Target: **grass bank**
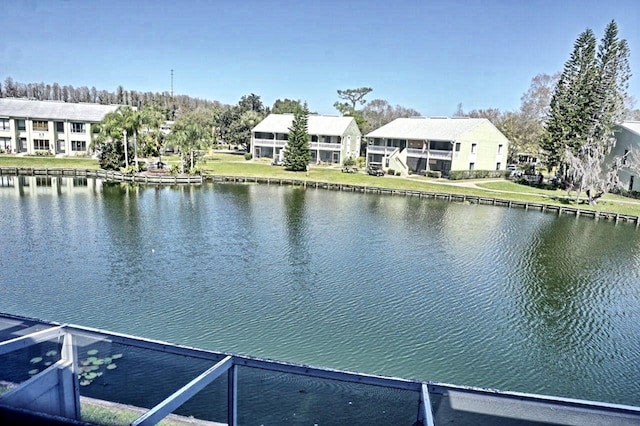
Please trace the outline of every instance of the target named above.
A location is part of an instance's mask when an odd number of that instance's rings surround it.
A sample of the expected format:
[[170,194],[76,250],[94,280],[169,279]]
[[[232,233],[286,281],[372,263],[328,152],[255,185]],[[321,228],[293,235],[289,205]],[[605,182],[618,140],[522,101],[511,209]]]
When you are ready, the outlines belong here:
[[[206,157],[199,163],[205,173],[229,176],[264,177],[313,181],[389,188],[506,199],[516,201],[556,205],[567,207],[578,207],[583,210],[591,210],[629,215],[640,216],[640,201],[611,194],[605,195],[595,207],[582,203],[576,206],[574,193],[568,193],[558,190],[546,190],[519,184],[505,180],[475,180],[453,181],[416,176],[410,176],[406,178],[392,176],[374,177],[361,172],[353,174],[342,173],[340,166],[312,166],[308,172],[289,172],[278,166],[272,166],[268,160],[260,160],[246,161],[242,155],[225,153],[215,153]],[[41,157],[17,157],[13,155],[0,155],[0,167],[26,167],[99,169],[98,162],[93,159],[85,159]],[[179,163],[179,158],[173,155],[161,157],[163,161],[173,165]]]

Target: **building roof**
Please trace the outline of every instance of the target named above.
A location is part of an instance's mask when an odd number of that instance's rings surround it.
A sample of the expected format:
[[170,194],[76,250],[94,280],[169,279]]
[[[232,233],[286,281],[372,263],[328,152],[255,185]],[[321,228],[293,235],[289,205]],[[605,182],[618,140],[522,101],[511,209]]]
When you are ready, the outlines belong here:
[[371,138],[417,139],[418,140],[435,140],[452,141],[458,139],[460,136],[485,122],[490,122],[485,118],[451,118],[441,117],[435,118],[413,117],[411,118],[399,118],[367,134],[366,137]]
[[27,118],[54,120],[59,120],[100,122],[108,112],[115,111],[120,105],[106,105],[82,103],[69,103],[54,101],[37,101],[25,99],[9,98],[0,98],[0,116],[6,117]]
[[[313,135],[343,136],[350,124],[355,121],[353,117],[312,115],[308,116],[308,134]],[[293,114],[270,114],[262,121],[252,129],[252,132],[263,132],[288,133],[293,121]]]
[[620,126],[636,134],[636,135],[640,135],[640,121],[626,121],[622,123],[621,122]]

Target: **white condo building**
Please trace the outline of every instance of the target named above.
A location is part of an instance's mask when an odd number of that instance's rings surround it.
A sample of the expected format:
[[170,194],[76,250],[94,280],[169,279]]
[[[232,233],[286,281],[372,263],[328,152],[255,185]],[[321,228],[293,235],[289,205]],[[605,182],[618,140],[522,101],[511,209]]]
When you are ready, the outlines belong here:
[[92,137],[92,124],[99,123],[107,113],[115,111],[120,105],[106,105],[79,103],[69,103],[54,101],[40,101],[12,98],[1,98],[0,103],[0,149],[6,152],[15,153],[22,153],[33,155],[39,152],[48,152],[54,155],[65,155],[69,156],[84,155],[89,153]]

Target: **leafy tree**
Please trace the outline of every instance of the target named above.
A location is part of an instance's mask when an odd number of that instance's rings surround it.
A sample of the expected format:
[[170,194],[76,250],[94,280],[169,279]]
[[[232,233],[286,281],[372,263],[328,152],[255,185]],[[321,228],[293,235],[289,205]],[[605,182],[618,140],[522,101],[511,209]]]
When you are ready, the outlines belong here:
[[254,111],[260,114],[264,115],[267,111],[264,106],[259,96],[252,93],[241,97],[240,101],[238,102],[238,106],[242,112],[249,111]]
[[248,152],[250,149],[251,129],[261,121],[267,112],[267,109],[263,106],[259,96],[251,94],[242,97],[236,106],[230,107],[223,110],[217,114],[216,123],[220,138],[226,143],[243,146]]
[[143,108],[140,112],[140,119],[142,127],[141,132],[141,144],[143,153],[145,156],[152,155],[160,155],[160,154],[164,140],[164,136],[160,129],[164,121],[165,114],[158,105],[150,105]]
[[197,151],[211,145],[214,139],[215,119],[215,111],[210,108],[201,108],[182,114],[174,124],[168,139],[175,145],[179,147],[181,155],[181,172],[185,173],[185,163],[189,161],[189,170],[193,172],[197,159]]
[[573,156],[600,156],[599,161],[603,161],[613,142],[613,129],[623,116],[625,110],[624,103],[630,71],[628,61],[629,51],[626,40],[619,40],[617,26],[613,20],[606,28],[604,36],[597,50],[595,37],[590,29],[581,33],[574,45],[574,50],[565,65],[552,97],[547,125],[547,134],[541,147],[546,151],[548,168],[564,165],[567,148],[572,152]]
[[286,98],[284,100],[278,99],[275,101],[271,109],[272,113],[276,114],[295,113],[298,109],[304,108],[300,100],[293,100]]
[[311,158],[308,129],[308,116],[309,114],[306,102],[301,109],[295,112],[292,124],[289,129],[288,142],[284,150],[284,161],[286,170],[295,171],[306,171]]

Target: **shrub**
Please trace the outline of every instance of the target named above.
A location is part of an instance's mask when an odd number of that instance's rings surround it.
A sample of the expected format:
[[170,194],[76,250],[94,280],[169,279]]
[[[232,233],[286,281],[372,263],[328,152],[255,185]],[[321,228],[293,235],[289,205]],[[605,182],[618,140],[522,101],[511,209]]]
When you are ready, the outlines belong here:
[[246,160],[251,160],[252,158],[252,153],[248,152],[244,154],[245,161]]
[[364,157],[358,157],[357,160],[357,164],[359,168],[364,168],[366,165],[366,158]]
[[138,172],[138,170],[135,165],[136,164],[131,164],[127,167],[124,167],[120,169],[121,173],[125,174],[126,175],[132,175]]
[[343,166],[349,167],[350,166],[355,166],[356,164],[356,160],[352,157],[346,157],[343,162]]
[[395,175],[395,170],[390,168],[387,170],[387,174],[390,175]]
[[395,171],[395,176],[400,176],[402,175],[401,171]]
[[442,172],[440,171],[425,170],[424,173],[425,176],[433,178],[441,178],[442,176]]
[[499,170],[459,170],[455,171],[449,171],[449,179],[452,180],[470,179],[489,178],[502,178],[507,177],[511,174],[509,171]]
[[180,174],[180,165],[178,164],[172,164],[169,168],[168,170],[169,174],[174,175],[176,175]]

